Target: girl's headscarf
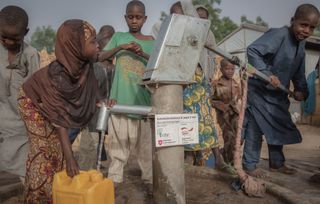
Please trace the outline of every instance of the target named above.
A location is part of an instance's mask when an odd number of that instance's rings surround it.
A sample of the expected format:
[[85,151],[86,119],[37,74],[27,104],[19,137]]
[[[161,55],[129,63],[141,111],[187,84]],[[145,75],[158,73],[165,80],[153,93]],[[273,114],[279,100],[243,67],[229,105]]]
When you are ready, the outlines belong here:
[[96,109],[96,101],[99,99],[98,94],[98,86],[97,81],[94,75],[92,64],[84,55],[86,41],[92,36],[96,35],[94,28],[88,23],[82,20],[68,20],[59,27],[57,34],[55,50],[56,60],[47,66],[38,71],[23,84],[23,89],[28,97],[32,100],[33,104],[39,109],[40,113],[52,123],[56,125],[68,128],[73,127],[82,127],[86,125],[93,115]]

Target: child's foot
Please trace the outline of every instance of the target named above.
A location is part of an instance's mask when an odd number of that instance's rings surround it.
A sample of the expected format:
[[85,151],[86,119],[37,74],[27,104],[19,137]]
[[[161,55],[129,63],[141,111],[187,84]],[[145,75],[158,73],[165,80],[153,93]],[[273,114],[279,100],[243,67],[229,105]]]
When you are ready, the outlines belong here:
[[264,171],[261,169],[257,168],[251,171],[247,170],[246,169],[246,173],[251,176],[257,178],[267,178],[268,176],[268,174]]
[[219,171],[227,173],[233,175],[237,175],[236,169],[231,165],[230,164],[222,163],[221,165],[217,166],[217,170],[219,170]]
[[270,166],[269,170],[272,172],[277,172],[285,174],[292,175],[298,172],[296,171],[298,170],[291,168],[290,168],[285,165],[281,166],[283,167],[277,168],[271,168]]

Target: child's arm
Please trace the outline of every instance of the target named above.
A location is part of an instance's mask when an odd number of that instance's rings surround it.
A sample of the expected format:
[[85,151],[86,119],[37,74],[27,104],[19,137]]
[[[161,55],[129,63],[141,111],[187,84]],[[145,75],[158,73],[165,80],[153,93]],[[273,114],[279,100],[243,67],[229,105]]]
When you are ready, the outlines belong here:
[[[136,54],[142,57],[147,60],[149,60],[150,56],[150,55],[144,52],[142,48],[139,44],[135,43],[135,44],[132,51]],[[153,39],[151,36],[150,37]]]
[[213,82],[212,80],[211,87],[212,85],[212,90],[211,94],[210,101],[212,107],[219,110],[223,112],[225,112],[227,108],[226,104],[223,103],[220,99],[220,98],[215,95],[217,87],[218,81],[219,80],[214,80]]
[[150,55],[142,51],[142,53],[137,54],[147,60],[149,60],[150,56]]
[[[144,52],[139,44],[136,45],[138,46],[136,51],[135,53],[140,56],[147,60],[149,60],[150,56],[150,55]],[[153,36],[149,35],[151,36],[143,36],[146,38],[144,39],[150,41],[155,40]]]
[[270,61],[277,52],[285,36],[285,33],[280,31],[279,29],[271,29],[268,31],[250,45],[247,50],[248,58],[249,63],[255,67],[255,68],[268,76],[270,76],[271,81],[270,82],[274,87],[278,87],[280,84],[278,77],[273,74],[271,70],[271,65],[266,62]]
[[217,109],[223,112],[225,112],[227,109],[228,105],[227,105],[221,101],[213,99],[212,97],[211,99],[211,105],[212,107]]
[[79,174],[79,168],[77,163],[75,159],[74,158],[73,153],[71,148],[71,144],[68,135],[68,131],[66,128],[62,127],[57,127],[59,135],[60,142],[62,147],[64,156],[66,160],[66,167],[67,175],[71,177],[75,176],[75,175]]
[[300,101],[306,100],[309,94],[307,83],[305,75],[305,56],[302,61],[299,68],[294,75],[292,79],[293,85],[294,85],[294,89],[295,97],[294,95],[295,100]]
[[111,59],[115,54],[121,50],[121,49],[120,45],[119,47],[113,48],[112,50],[108,51],[101,51],[98,56],[98,61],[101,62]]
[[284,36],[282,33],[275,29],[271,29],[268,31],[250,45],[247,49],[248,59],[249,63],[255,67],[255,68],[269,76],[274,75],[271,71],[271,66],[266,63],[267,61],[273,57],[276,53],[280,46]]
[[132,52],[148,60],[150,56],[144,52],[143,51],[140,45],[133,41],[127,44],[123,44],[119,46],[108,51],[100,52],[98,59],[98,61],[102,62],[103,61],[111,59],[115,54],[121,50],[127,50]]
[[98,57],[98,61],[102,62],[103,61],[111,59],[116,53],[122,50],[129,50],[133,51],[136,46],[136,44],[132,42],[131,42],[127,44],[123,44],[108,51],[104,51],[100,52]]

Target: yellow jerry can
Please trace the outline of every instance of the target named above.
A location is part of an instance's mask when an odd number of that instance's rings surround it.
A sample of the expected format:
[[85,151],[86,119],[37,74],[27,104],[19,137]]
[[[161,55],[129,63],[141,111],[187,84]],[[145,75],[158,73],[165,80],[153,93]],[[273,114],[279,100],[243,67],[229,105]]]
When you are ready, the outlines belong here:
[[115,204],[114,193],[114,186],[112,180],[108,179],[104,179],[102,174],[94,169],[89,171],[80,171],[80,174],[72,178],[68,177],[65,170],[56,174],[55,173],[53,184],[53,204]]

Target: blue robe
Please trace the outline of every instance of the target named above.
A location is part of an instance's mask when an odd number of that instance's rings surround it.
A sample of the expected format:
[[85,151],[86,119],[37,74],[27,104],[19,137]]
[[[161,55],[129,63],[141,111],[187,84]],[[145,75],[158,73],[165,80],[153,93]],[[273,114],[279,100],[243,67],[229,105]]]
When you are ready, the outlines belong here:
[[[309,95],[305,75],[305,40],[298,42],[288,27],[281,28],[271,29],[250,45],[247,50],[249,63],[268,76],[273,75],[277,76],[282,84],[288,88],[292,80],[294,87],[294,91],[299,91],[304,93],[305,97]],[[300,143],[302,139],[301,135],[295,124],[291,121],[291,116],[288,109],[290,104],[287,94],[254,77],[249,79],[248,92],[248,99],[247,112],[251,113],[246,115],[246,117],[252,116],[256,121],[261,130],[265,136],[268,144],[277,145]]]

